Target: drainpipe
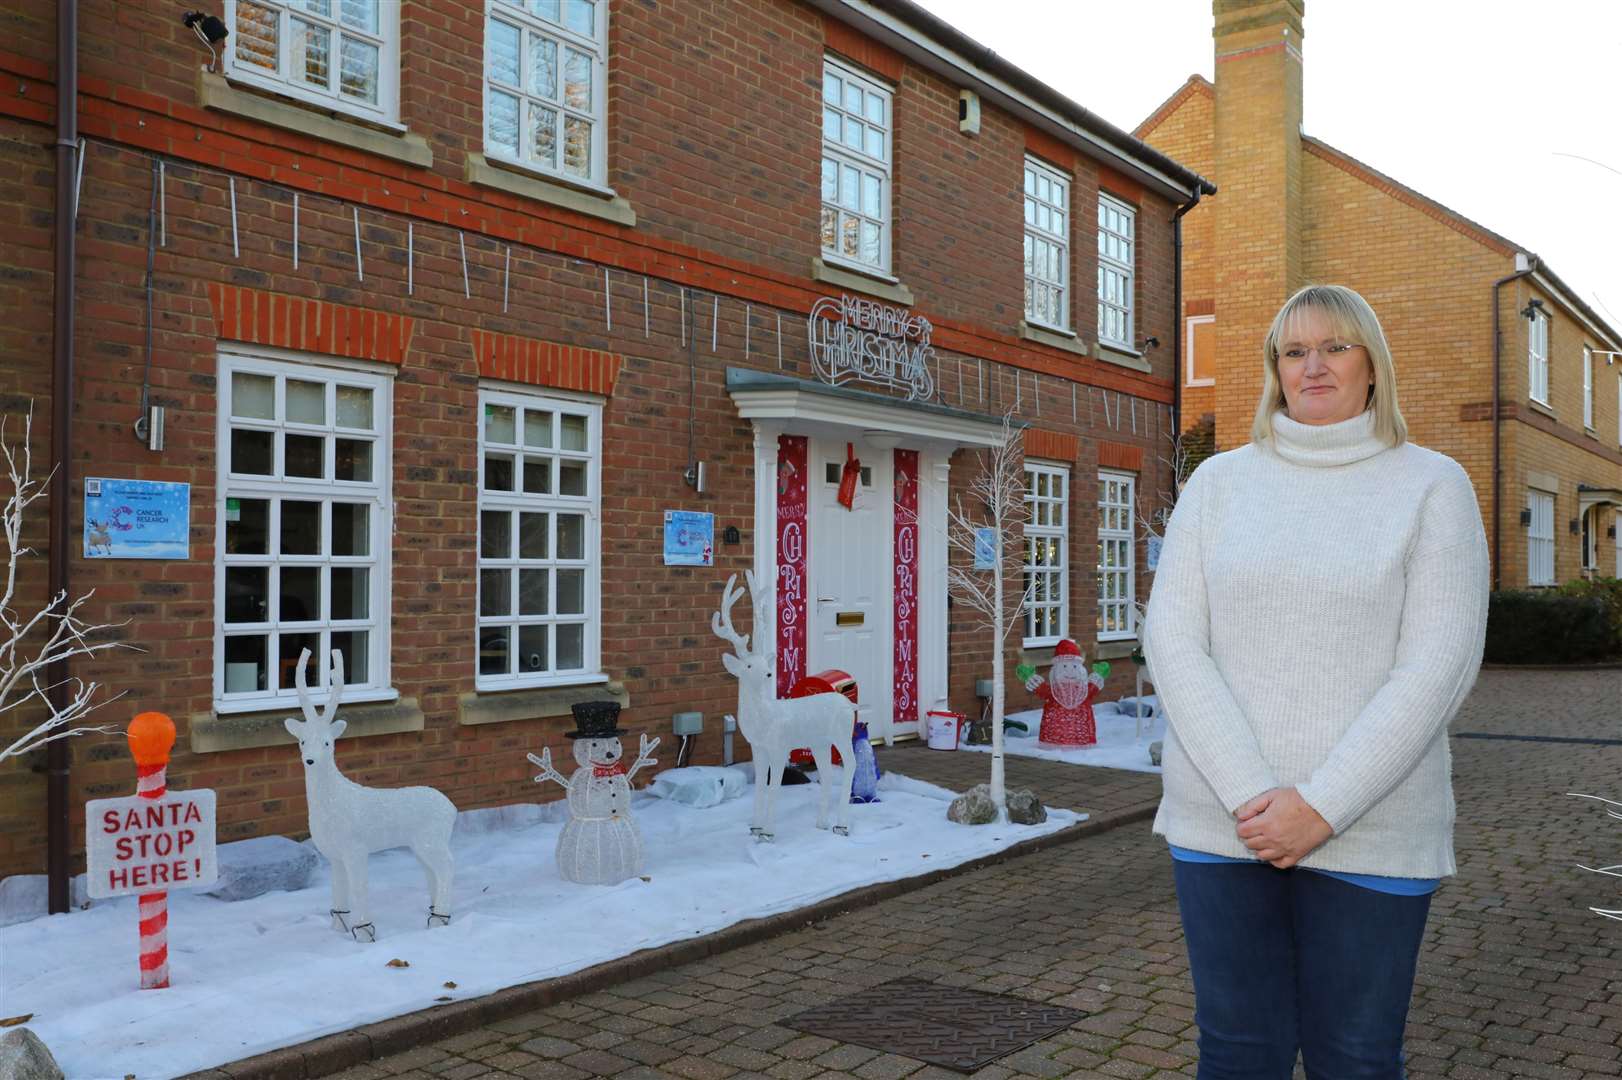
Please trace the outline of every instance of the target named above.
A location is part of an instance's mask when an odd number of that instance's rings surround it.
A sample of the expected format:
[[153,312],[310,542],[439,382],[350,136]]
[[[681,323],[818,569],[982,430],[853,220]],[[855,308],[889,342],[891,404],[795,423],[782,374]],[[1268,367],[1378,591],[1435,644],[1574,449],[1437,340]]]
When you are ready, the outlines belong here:
[[1183,244],[1181,218],[1199,204],[1203,188],[1196,186],[1189,201],[1179,206],[1173,216],[1174,238],[1174,298],[1173,354],[1174,368],[1173,377],[1172,432],[1174,439],[1181,436],[1181,389],[1183,377],[1181,350],[1186,322],[1182,309],[1181,277]]
[[[71,428],[74,375],[75,277],[75,186],[77,142],[76,0],[57,0],[57,128],[54,146],[56,185],[54,212],[55,236],[53,361],[51,391],[51,463],[48,577],[49,597],[65,595],[70,585],[68,568]],[[69,766],[68,739],[47,743],[47,845],[48,911],[53,914],[69,910]],[[54,711],[68,706],[67,663],[59,662],[47,669],[48,701]]]
[[[1500,412],[1501,368],[1500,291],[1502,286],[1530,275],[1538,268],[1537,256],[1524,256],[1526,262],[1524,268],[1493,282],[1491,304],[1493,325],[1492,332],[1493,354],[1492,419],[1492,589],[1497,592],[1501,587],[1501,427]],[[1523,256],[1517,253],[1517,266]]]

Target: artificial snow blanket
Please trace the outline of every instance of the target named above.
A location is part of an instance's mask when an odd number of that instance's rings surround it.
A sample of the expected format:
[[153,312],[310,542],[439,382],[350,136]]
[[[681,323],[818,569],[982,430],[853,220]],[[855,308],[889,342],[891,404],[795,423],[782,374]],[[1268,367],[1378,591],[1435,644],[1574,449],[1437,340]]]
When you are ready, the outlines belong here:
[[138,991],[136,898],[98,902],[88,910],[40,918],[0,929],[0,1017],[33,1013],[29,1025],[50,1047],[68,1078],[174,1077],[459,998],[562,975],[635,952],[712,932],[741,921],[796,909],[859,887],[953,866],[1085,819],[1083,814],[1053,809],[1044,824],[963,826],[945,820],[950,791],[889,773],[880,783],[881,802],[850,807],[852,834],[842,838],[814,828],[816,785],[783,788],[776,808],[776,843],[759,844],[748,837],[752,798],[738,798],[704,809],[639,794],[635,809],[647,843],[644,875],[611,887],[578,885],[561,880],[552,857],[561,823],[556,804],[464,812],[452,840],[456,879],[450,926],[428,930],[422,869],[404,849],[373,855],[369,872],[377,942],[360,944],[329,927],[330,869],[323,861],[306,888],[230,903],[186,892],[170,893],[169,950],[172,989]]
[[[1121,711],[1115,702],[1094,704],[1097,741],[1092,747],[1066,748],[1042,744],[1035,738],[1008,737],[1011,733],[1005,731],[1004,748],[1006,754],[1058,761],[1070,764],[1158,773],[1163,772],[1160,766],[1152,764],[1149,747],[1152,742],[1163,740],[1165,731],[1164,717],[1149,714],[1151,709],[1146,707],[1142,738],[1136,736],[1138,722],[1135,710]],[[1034,733],[1040,725],[1041,710],[1030,710],[1007,715],[1005,719],[1025,722]],[[991,746],[963,743],[959,749],[990,752]],[[1158,699],[1147,695],[1144,700],[1158,714]]]

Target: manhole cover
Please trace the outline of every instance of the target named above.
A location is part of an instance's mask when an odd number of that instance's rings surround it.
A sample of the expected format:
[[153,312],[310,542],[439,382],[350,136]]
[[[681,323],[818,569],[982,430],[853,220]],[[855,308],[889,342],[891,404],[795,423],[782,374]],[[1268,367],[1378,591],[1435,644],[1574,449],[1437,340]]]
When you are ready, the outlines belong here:
[[967,1074],[1069,1026],[1088,1015],[1080,1010],[1034,1003],[1020,998],[942,985],[914,978],[903,978],[884,983],[846,999],[804,1011],[779,1023],[799,1031],[912,1058]]

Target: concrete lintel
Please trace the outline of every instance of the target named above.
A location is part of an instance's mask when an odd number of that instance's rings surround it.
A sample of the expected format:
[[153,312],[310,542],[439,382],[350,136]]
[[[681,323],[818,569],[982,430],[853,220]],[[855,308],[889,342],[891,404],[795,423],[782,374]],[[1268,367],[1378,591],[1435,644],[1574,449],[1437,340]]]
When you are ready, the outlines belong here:
[[613,699],[624,708],[629,708],[630,699],[624,684],[615,680],[604,683],[510,691],[461,694],[458,704],[458,723],[464,725],[481,725],[571,715],[571,705],[588,701]]
[[407,131],[392,133],[332,114],[305,107],[234,86],[222,75],[199,69],[198,100],[202,107],[250,119],[391,159],[426,168],[432,165],[432,148],[423,136]]
[[480,153],[472,152],[466,155],[465,177],[470,183],[499,190],[582,214],[599,218],[632,228],[636,223],[635,211],[626,199],[611,192],[579,188],[537,172],[527,171],[510,164],[493,162]]
[[[219,715],[213,711],[191,715],[189,726],[190,748],[193,753],[208,753],[293,744],[282,722],[288,717],[298,715],[297,707],[291,706],[261,713]],[[366,703],[342,706],[339,715],[347,724],[344,738],[376,736],[424,730],[425,716],[415,698],[404,698],[394,702]]]

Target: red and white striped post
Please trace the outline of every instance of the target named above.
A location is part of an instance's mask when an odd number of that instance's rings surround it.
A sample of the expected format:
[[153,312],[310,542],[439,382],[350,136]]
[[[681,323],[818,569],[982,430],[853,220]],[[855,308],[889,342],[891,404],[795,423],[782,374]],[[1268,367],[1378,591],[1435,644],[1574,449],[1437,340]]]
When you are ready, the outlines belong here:
[[[127,733],[132,753],[138,768],[137,796],[149,799],[159,799],[166,791],[166,770],[175,737],[174,723],[167,715],[157,712],[142,712],[132,720]],[[167,891],[138,895],[141,989],[154,989],[170,987],[167,957]]]

